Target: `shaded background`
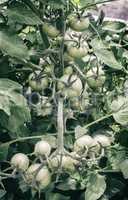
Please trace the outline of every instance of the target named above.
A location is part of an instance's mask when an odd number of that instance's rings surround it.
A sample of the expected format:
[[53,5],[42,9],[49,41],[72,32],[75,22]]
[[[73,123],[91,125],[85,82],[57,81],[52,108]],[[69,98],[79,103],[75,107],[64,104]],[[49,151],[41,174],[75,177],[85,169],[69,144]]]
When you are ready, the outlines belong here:
[[102,9],[105,13],[107,17],[117,18],[119,19],[123,19],[128,21],[128,0],[119,0],[115,1],[110,3],[111,2],[102,5],[100,8],[100,10]]

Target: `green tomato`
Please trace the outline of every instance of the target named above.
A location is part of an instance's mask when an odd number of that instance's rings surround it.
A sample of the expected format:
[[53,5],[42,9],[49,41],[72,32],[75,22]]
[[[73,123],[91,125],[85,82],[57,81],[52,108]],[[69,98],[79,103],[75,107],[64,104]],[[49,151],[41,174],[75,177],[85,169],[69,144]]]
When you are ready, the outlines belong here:
[[98,87],[102,87],[105,82],[106,78],[103,70],[101,69],[103,68],[99,68],[98,75],[97,72],[97,67],[95,67],[91,69],[87,72],[87,82],[90,88],[95,89],[100,88]]
[[46,103],[45,104],[41,106],[41,115],[44,117],[52,114],[53,108],[51,103],[48,102]]
[[88,48],[84,46],[85,47],[80,47],[78,48],[73,46],[69,46],[67,49],[67,51],[69,55],[70,56],[74,58],[75,59],[79,59],[85,57],[88,53]]
[[78,153],[79,154],[81,154],[85,152],[86,148],[89,148],[93,146],[93,138],[92,137],[88,135],[83,135],[85,136],[82,136],[75,141],[74,146],[74,151]]
[[101,134],[97,135],[94,137],[94,140],[99,143],[102,147],[107,147],[111,145],[111,141],[110,138],[104,135],[99,135]]
[[48,36],[52,38],[56,38],[60,33],[58,29],[54,26],[50,24],[46,23],[43,25],[43,30]]
[[27,169],[29,165],[29,160],[27,156],[28,155],[26,155],[22,153],[18,153],[14,155],[11,159],[11,165],[12,167],[22,171],[28,170]]
[[61,91],[62,95],[67,97],[70,98],[78,96],[80,96],[82,91],[83,87],[82,83],[80,79],[77,75],[71,75],[71,78],[70,75],[64,74],[66,75],[64,75],[61,77],[59,82],[58,83],[58,90]]
[[36,174],[38,170],[41,166],[41,164],[39,163],[35,163],[31,165],[30,165],[25,174],[25,177],[28,184],[31,184],[32,182],[35,178]]
[[49,82],[47,77],[39,78],[38,78],[40,75],[39,76],[40,72],[41,71],[36,71],[35,73],[31,73],[28,80],[29,81],[29,85],[32,89],[36,91],[40,91],[45,89],[49,86],[48,85]]
[[76,165],[78,161],[74,159],[69,156],[62,156],[62,160],[61,161],[61,156],[59,155],[55,156],[57,157],[52,158],[49,162],[49,167],[53,170],[55,170],[59,168],[60,164],[61,164],[62,169],[65,171],[69,172],[73,172],[75,169],[75,165]]
[[124,40],[128,42],[128,34],[125,34],[123,38]]
[[71,101],[71,107],[74,111],[74,109],[77,110],[84,111],[87,107],[88,109],[89,103],[89,99],[87,95],[86,99],[84,96],[82,99],[80,99],[77,97],[72,98]]
[[118,34],[114,34],[113,33],[112,38],[115,42],[118,42],[120,39],[120,35]]
[[54,70],[54,66],[52,65],[46,65],[44,69],[44,72],[47,74],[52,74]]
[[37,163],[33,164],[28,168],[28,169],[25,175],[25,176],[27,183],[31,185],[33,182],[34,181],[35,181],[37,185],[40,188],[38,189],[43,189],[47,187],[50,184],[51,180],[51,175],[47,167],[45,167],[45,166],[41,168],[41,164]]
[[42,140],[38,142],[37,142],[35,146],[34,153],[38,156],[45,156],[43,155],[48,156],[49,156],[51,152],[51,147],[48,142]]
[[51,182],[51,175],[47,167],[45,166],[41,168],[37,174],[35,179],[40,189],[45,189],[47,186],[48,188],[48,186]]
[[74,60],[74,58],[70,56],[66,51],[64,54],[64,61],[68,63],[72,63]]
[[70,75],[73,74],[73,68],[70,66],[66,67],[64,70],[64,74]]
[[84,18],[84,17],[79,18],[75,15],[71,15],[73,16],[69,16],[69,24],[71,28],[75,31],[80,32],[87,30],[89,27],[90,21],[89,23],[89,18],[88,17]]

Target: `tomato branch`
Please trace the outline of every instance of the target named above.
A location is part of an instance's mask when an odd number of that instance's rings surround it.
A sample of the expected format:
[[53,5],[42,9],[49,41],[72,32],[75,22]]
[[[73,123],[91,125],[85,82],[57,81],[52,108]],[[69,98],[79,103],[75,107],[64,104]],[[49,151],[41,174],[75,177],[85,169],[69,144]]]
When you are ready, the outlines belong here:
[[58,108],[57,123],[58,130],[57,141],[57,148],[59,149],[57,149],[59,153],[62,153],[64,148],[64,140],[63,142],[64,138],[64,126],[63,111],[63,99],[61,98],[59,98],[58,103]]
[[90,123],[84,126],[84,128],[87,128],[95,124],[99,123],[99,122],[108,118],[112,116],[113,114],[114,113],[109,113],[111,114],[108,114]]
[[91,3],[85,6],[80,9],[82,11],[86,9],[87,8],[101,4],[112,2],[117,1],[119,0],[106,0],[104,1],[97,2],[95,3]]
[[[31,136],[18,138],[14,140],[7,142],[1,144],[0,147],[0,148],[4,147],[9,146],[12,144],[19,142],[26,141],[27,140],[40,139],[42,138],[42,135],[38,135],[40,136]],[[55,134],[49,134],[52,135],[57,135]]]

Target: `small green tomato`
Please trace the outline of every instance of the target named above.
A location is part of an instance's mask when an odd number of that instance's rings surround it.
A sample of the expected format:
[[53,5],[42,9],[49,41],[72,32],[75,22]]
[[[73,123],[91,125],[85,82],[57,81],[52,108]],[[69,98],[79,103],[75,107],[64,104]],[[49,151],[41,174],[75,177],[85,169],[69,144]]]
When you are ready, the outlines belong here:
[[57,157],[52,158],[49,162],[49,167],[53,170],[55,170],[59,168],[59,166],[61,166],[63,170],[69,172],[73,172],[75,169],[75,165],[77,164],[77,160],[74,159],[69,156],[64,156],[66,155],[62,156],[62,162],[61,160],[61,156],[59,155],[55,156]]
[[66,67],[64,70],[64,74],[71,75],[73,72],[73,68],[70,66]]
[[51,147],[49,143],[45,141],[42,140],[36,143],[34,151],[37,156],[49,156],[51,152]]
[[79,154],[80,153],[84,153],[86,149],[87,148],[88,148],[92,147],[93,143],[93,138],[92,137],[88,135],[83,135],[85,136],[82,136],[75,141],[74,146],[74,151],[78,153]]
[[41,106],[41,115],[44,117],[52,114],[53,108],[51,103],[49,102],[45,103],[45,104]]
[[85,47],[78,47],[72,46],[68,46],[67,51],[69,55],[70,56],[76,59],[79,59],[85,57],[88,53],[88,48],[84,46]]
[[11,165],[12,167],[17,169],[18,170],[24,171],[27,170],[27,169],[29,165],[29,160],[27,156],[28,155],[26,155],[22,153],[18,153],[14,155],[11,159]]
[[111,141],[109,137],[104,135],[99,134],[95,136],[94,139],[95,141],[99,143],[102,147],[107,147],[111,145]]
[[54,26],[50,24],[46,23],[43,25],[43,30],[48,36],[52,38],[56,38],[60,33],[60,31]]
[[36,176],[36,178],[35,179],[40,189],[45,189],[47,186],[48,188],[48,186],[51,182],[51,175],[47,167],[45,166],[41,168]]
[[36,174],[38,171],[38,170],[41,166],[41,164],[39,163],[35,163],[31,165],[30,165],[26,172],[25,177],[28,184],[31,184],[32,182],[35,178]]
[[35,73],[30,74],[28,81],[29,81],[29,85],[32,89],[36,91],[40,91],[45,89],[49,86],[48,85],[49,82],[47,77],[39,77],[40,75],[40,71],[36,71]]
[[69,24],[72,29],[73,30],[79,32],[81,32],[87,30],[89,26],[90,22],[89,23],[89,18],[87,17],[83,18],[85,17],[79,17],[76,15],[72,15],[70,16],[69,17]]
[[80,79],[77,75],[70,75],[72,76],[66,74],[61,77],[59,82],[58,83],[58,90],[60,90],[64,96],[69,97],[67,98],[77,97],[75,96],[80,96],[80,95],[82,91],[83,87],[82,83]]
[[99,68],[99,70],[97,70],[97,67],[95,67],[91,69],[87,72],[87,82],[90,88],[95,89],[99,89],[97,88],[102,87],[105,82],[106,79],[104,71],[101,69],[103,68]]

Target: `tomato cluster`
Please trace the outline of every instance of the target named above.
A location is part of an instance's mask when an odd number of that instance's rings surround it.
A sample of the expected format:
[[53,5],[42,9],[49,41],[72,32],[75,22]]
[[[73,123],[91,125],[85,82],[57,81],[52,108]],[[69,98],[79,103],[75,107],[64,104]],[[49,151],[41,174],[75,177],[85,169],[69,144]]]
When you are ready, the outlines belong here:
[[71,174],[75,172],[81,165],[83,160],[85,159],[87,163],[92,159],[92,154],[96,156],[95,159],[97,159],[99,155],[100,156],[102,148],[103,149],[104,149],[108,148],[111,144],[111,140],[108,136],[102,135],[96,135],[92,137],[88,135],[84,135],[79,138],[75,141],[74,146],[72,150],[72,152],[64,151],[63,154],[59,154],[59,152],[53,150],[51,146],[47,141],[43,140],[38,141],[35,145],[33,155],[35,155],[35,160],[31,165],[28,156],[22,153],[18,153],[14,155],[11,159],[10,164],[11,162],[11,166],[14,171],[13,173],[15,173],[19,172],[24,180],[26,184],[30,185],[29,186],[39,190],[44,189],[48,187],[52,181],[52,175],[55,174],[60,169],[64,172],[68,174]]

